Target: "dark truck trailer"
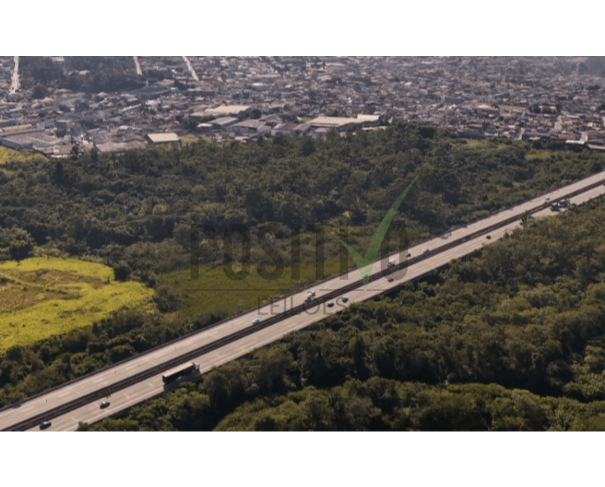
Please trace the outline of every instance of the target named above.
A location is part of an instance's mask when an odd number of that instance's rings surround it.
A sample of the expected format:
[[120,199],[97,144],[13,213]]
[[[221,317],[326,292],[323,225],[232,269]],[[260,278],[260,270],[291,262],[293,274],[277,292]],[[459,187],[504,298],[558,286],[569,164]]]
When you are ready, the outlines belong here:
[[568,208],[570,205],[570,201],[567,199],[563,199],[559,202],[554,202],[550,205],[550,209],[553,211],[558,211],[563,208]]
[[162,375],[162,379],[165,384],[171,383],[182,377],[194,374],[199,372],[199,364],[195,363],[190,363],[179,366],[168,371]]

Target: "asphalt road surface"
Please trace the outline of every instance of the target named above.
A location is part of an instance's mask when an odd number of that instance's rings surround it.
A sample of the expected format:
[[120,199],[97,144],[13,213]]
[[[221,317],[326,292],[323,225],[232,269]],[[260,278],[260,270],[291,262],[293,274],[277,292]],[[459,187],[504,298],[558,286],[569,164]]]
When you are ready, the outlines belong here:
[[[355,268],[345,274],[320,283],[226,321],[218,326],[199,332],[175,343],[136,357],[105,370],[100,371],[80,381],[60,387],[0,411],[0,430],[83,396],[88,393],[111,387],[114,383],[229,335],[236,331],[249,327],[255,318],[262,320],[303,303],[308,290],[316,291],[316,298],[343,285],[360,280],[359,271]],[[368,290],[364,291],[362,286],[345,294],[350,299],[345,305],[340,298],[335,299],[333,308],[324,304],[309,309],[192,360],[200,365],[200,374],[244,355],[255,349],[277,340],[290,332],[304,328],[340,310],[354,302],[370,299],[405,282],[418,278],[433,270],[448,264],[451,260],[463,257],[500,238],[521,224],[518,220],[489,233],[490,239],[482,235],[409,266],[406,270],[395,273],[393,283],[382,277],[368,285]],[[52,425],[45,431],[68,431],[77,429],[79,421],[92,423],[160,394],[166,390],[161,378],[159,374],[52,419]],[[420,256],[425,248],[433,250],[457,239],[469,236],[497,223],[544,205],[547,197],[552,200],[597,182],[605,182],[605,171],[576,183],[541,196],[464,227],[458,228],[408,249],[412,257]],[[605,194],[605,186],[600,185],[569,200],[576,205]],[[388,260],[398,261],[399,252],[373,264],[372,275],[379,273]],[[548,208],[532,215],[537,218],[555,214]],[[100,403],[104,400],[110,401],[110,407],[100,410]],[[363,255],[366,249],[356,249]],[[39,431],[39,425],[30,430]]]
[[9,91],[9,95],[12,94],[16,93],[20,88],[19,73],[19,56],[14,56],[14,68],[11,80],[11,85]]

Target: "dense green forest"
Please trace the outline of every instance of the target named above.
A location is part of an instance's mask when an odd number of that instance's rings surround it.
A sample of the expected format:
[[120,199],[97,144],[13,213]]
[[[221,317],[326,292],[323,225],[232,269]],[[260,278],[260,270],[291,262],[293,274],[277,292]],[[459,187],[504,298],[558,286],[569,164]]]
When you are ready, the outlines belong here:
[[107,430],[194,430],[217,429],[288,430],[568,430],[605,429],[605,237],[605,201],[601,198],[556,217],[536,221],[465,259],[416,283],[407,283],[386,297],[353,306],[311,327],[203,375],[201,383],[183,385],[179,390],[133,408],[124,418],[106,420],[82,429]]
[[[189,261],[191,223],[212,225],[221,235],[230,224],[245,224],[254,236],[270,224],[279,248],[308,225],[335,228],[342,225],[353,227],[352,244],[371,236],[387,210],[415,175],[422,175],[404,201],[393,223],[406,227],[410,240],[415,241],[476,219],[602,169],[605,155],[587,151],[547,150],[524,143],[505,140],[466,141],[447,131],[400,122],[384,131],[358,132],[345,138],[331,131],[325,139],[302,137],[271,138],[245,144],[233,141],[221,144],[201,138],[195,143],[130,151],[120,155],[91,153],[59,161],[40,159],[0,165],[0,259],[25,258],[37,245],[40,253],[91,258],[120,269],[122,276],[131,276],[154,286],[160,273],[185,267]],[[216,264],[223,261],[219,252],[206,258]],[[262,260],[263,252],[253,250],[253,255]],[[291,261],[288,252],[283,254],[287,266]]]
[[[398,211],[394,224],[405,227],[412,243],[603,169],[604,155],[503,140],[466,140],[446,131],[399,122],[386,130],[350,133],[344,138],[333,132],[318,140],[300,137],[270,138],[244,144],[236,142],[218,143],[206,140],[119,154],[89,154],[58,161],[38,159],[0,165],[0,259],[21,259],[33,254],[80,257],[112,265],[118,278],[139,280],[156,289],[156,302],[163,313],[151,314],[128,310],[88,327],[26,347],[15,347],[0,356],[0,407],[125,358],[222,319],[234,310],[207,310],[200,314],[182,314],[178,309],[183,297],[179,288],[159,284],[166,272],[188,268],[191,223],[208,223],[221,232],[231,223],[246,224],[254,235],[270,224],[283,230],[274,234],[286,265],[292,263],[286,248],[299,227],[309,224],[325,228],[350,227],[351,245],[369,240],[386,211],[415,174],[422,175]],[[426,284],[426,289],[407,288],[413,307],[406,302],[405,312],[415,308],[425,319],[417,324],[427,354],[411,353],[390,333],[381,313],[396,313],[397,301],[381,300],[379,312],[374,302],[354,310],[359,316],[345,314],[322,325],[330,329],[311,332],[315,348],[298,355],[288,349],[284,356],[287,364],[298,364],[302,356],[322,358],[302,375],[295,388],[316,387],[322,390],[342,386],[349,375],[365,382],[376,375],[390,379],[440,384],[454,373],[457,381],[488,381],[501,374],[472,362],[445,374],[431,362],[437,352],[427,350],[441,341],[450,321],[466,316],[466,297],[453,294],[458,311],[449,321],[433,308],[431,292],[440,284]],[[349,359],[338,357],[339,366],[324,372],[322,344],[334,340],[339,353],[352,347],[360,350],[384,332],[385,353],[394,353],[406,371],[422,370],[420,375],[372,369],[360,376],[350,373]],[[516,365],[507,364],[505,387],[522,387],[538,394],[559,394],[562,388],[519,370]],[[219,405],[223,415],[257,396],[270,393],[267,385],[255,382]],[[476,282],[472,274],[464,285],[482,287],[484,300],[508,291],[490,278]],[[581,373],[566,393],[579,400],[598,399],[582,395],[587,386]],[[310,241],[300,254],[307,264],[315,261]],[[222,256],[214,255],[205,264],[222,264]],[[351,327],[362,333],[350,345]],[[279,380],[272,393],[286,394]],[[476,356],[482,348],[474,344],[469,356]],[[210,426],[215,427],[223,418],[217,416]]]

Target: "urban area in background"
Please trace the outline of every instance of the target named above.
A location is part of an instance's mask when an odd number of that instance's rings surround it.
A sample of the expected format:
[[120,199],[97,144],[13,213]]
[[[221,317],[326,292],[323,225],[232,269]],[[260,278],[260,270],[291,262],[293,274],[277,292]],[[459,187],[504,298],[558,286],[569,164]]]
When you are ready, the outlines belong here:
[[544,57],[538,58],[474,57],[219,57],[0,57],[0,144],[14,150],[33,149],[53,158],[69,157],[76,144],[78,151],[119,152],[177,140],[187,134],[209,135],[220,141],[228,136],[242,142],[259,136],[296,134],[318,137],[333,128],[343,133],[352,128],[377,129],[396,118],[452,129],[467,137],[499,136],[536,141],[543,138],[605,150],[605,105],[602,90],[605,59],[596,57]]

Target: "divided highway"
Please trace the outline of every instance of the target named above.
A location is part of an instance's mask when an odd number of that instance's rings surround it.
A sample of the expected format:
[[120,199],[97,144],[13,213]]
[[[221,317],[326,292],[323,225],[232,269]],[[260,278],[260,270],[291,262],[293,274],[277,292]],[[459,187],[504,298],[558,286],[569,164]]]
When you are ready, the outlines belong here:
[[[370,299],[407,281],[413,280],[445,265],[452,260],[466,256],[490,242],[497,240],[520,225],[521,216],[529,210],[536,217],[553,215],[549,204],[567,197],[572,203],[580,204],[605,193],[605,171],[548,193],[464,227],[460,227],[408,249],[411,257],[399,263],[399,251],[374,264],[368,290],[364,291],[359,272],[356,268],[275,301],[149,351],[0,410],[0,431],[38,430],[40,421],[53,420],[48,430],[76,430],[80,421],[92,423],[166,391],[160,375],[176,365],[191,361],[198,363],[203,373],[281,338],[287,333],[304,328],[340,310],[354,302]],[[304,300],[311,289],[317,293],[312,305],[305,305]],[[396,265],[383,273],[387,260],[395,260]],[[111,403],[107,409],[100,409],[100,403],[108,397]],[[393,278],[392,283],[384,277],[388,274]],[[349,299],[346,304],[342,299],[343,295]],[[258,318],[259,324],[251,323]],[[335,303],[331,308],[327,302]]]

